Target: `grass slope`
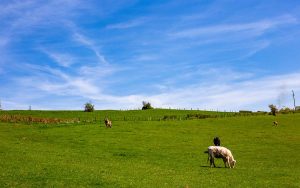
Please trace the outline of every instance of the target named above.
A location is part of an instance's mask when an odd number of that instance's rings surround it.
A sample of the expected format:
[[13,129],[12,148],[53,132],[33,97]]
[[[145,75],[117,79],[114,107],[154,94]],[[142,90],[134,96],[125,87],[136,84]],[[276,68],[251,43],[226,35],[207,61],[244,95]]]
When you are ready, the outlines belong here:
[[23,110],[0,111],[0,115],[19,115],[36,117],[45,118],[58,118],[65,119],[80,118],[80,120],[104,120],[105,117],[109,117],[111,119],[115,121],[134,120],[158,120],[163,118],[166,116],[172,116],[185,117],[189,114],[217,115],[222,116],[231,115],[234,113],[226,112],[205,111],[197,110],[180,110],[158,109],[154,109],[152,110],[130,110],[126,111],[112,110],[97,110],[93,112],[89,112],[89,113],[81,111],[43,111],[31,110],[33,111]]
[[[103,124],[56,125],[52,126],[30,125],[7,123],[0,123],[0,187],[85,187],[89,186],[110,187],[186,187],[204,187],[211,186],[222,187],[226,186],[239,187],[300,187],[298,177],[300,173],[300,155],[297,150],[300,146],[300,114],[294,115],[283,115],[276,117],[279,127],[272,127],[272,122],[275,118],[270,116],[241,117],[180,121],[119,121],[113,122],[113,129],[106,129]],[[225,169],[222,160],[215,161],[219,168],[208,168],[207,155],[203,153],[209,145],[212,145],[212,138],[217,135],[221,138],[221,144],[232,150],[234,156],[237,161],[236,169]]]

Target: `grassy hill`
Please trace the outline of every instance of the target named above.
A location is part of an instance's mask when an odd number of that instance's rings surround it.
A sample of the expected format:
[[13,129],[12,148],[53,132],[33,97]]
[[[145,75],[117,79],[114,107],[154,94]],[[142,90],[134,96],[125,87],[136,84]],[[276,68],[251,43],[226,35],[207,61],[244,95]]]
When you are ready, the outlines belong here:
[[245,113],[221,112],[210,111],[192,110],[181,110],[159,109],[153,109],[151,110],[130,110],[126,111],[112,110],[100,110],[92,112],[74,111],[34,111],[24,110],[0,111],[0,121],[2,116],[7,116],[28,117],[47,118],[67,120],[78,120],[84,122],[92,122],[103,121],[106,116],[114,121],[149,121],[172,120],[177,120],[198,119],[222,117],[242,116],[247,115],[261,115],[261,113],[255,113],[249,114]]
[[[86,113],[75,111],[1,111],[2,115],[15,115],[30,116],[46,118],[80,118],[92,119],[96,116],[99,117],[99,121],[87,123],[56,124],[45,126],[41,123],[31,124],[19,122],[0,122],[0,187],[87,187],[91,186],[106,187],[209,187],[299,187],[298,175],[300,174],[300,154],[297,150],[300,146],[300,114],[294,114],[274,116],[243,116],[187,120],[157,121],[144,121],[142,117],[161,117],[174,115],[183,117],[190,113],[202,114],[206,112],[192,111],[154,110],[152,111],[97,111],[93,113]],[[225,168],[222,160],[215,161],[218,168],[210,168],[207,162],[207,154],[203,153],[212,142],[214,136],[220,136],[222,145],[228,147],[232,152],[237,162],[236,168],[232,169]],[[115,120],[112,129],[106,129],[101,119],[107,116]],[[273,127],[273,120],[279,121],[279,127]],[[125,117],[135,117],[134,120],[121,120]]]

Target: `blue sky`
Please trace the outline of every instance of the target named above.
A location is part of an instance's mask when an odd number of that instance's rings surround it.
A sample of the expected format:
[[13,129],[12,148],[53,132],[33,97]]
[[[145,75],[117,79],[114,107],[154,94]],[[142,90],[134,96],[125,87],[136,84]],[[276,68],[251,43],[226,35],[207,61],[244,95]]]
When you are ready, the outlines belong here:
[[268,110],[268,104],[274,104],[280,107],[293,107],[291,90],[295,90],[296,102],[300,100],[300,2],[296,0],[283,1],[279,0],[251,0],[247,1],[221,0],[216,1],[200,0],[149,1],[121,0],[50,0],[45,2],[36,0],[0,0],[0,98],[3,109],[28,109],[30,104],[35,109],[59,110],[64,109],[83,109],[83,104],[89,101],[95,104],[95,109],[132,109],[141,108],[143,101],[150,101],[153,107],[166,108],[192,108],[222,110]]

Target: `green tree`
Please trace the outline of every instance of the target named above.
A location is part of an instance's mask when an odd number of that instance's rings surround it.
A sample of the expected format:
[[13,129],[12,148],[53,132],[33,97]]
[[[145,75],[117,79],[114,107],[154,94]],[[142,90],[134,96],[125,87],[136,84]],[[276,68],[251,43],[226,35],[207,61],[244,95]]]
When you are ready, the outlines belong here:
[[144,110],[153,109],[153,108],[149,102],[143,101],[142,103],[143,105],[142,110]]
[[277,107],[275,105],[271,104],[269,106],[271,112],[270,113],[275,116],[276,116],[276,114],[278,111]]
[[84,111],[87,112],[93,112],[94,110],[94,106],[91,102],[87,102],[85,105],[85,107]]

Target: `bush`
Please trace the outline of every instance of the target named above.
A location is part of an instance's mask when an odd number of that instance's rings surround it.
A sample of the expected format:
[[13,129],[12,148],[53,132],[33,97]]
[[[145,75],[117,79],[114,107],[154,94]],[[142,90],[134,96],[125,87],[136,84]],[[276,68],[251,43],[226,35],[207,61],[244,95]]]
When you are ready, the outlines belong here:
[[252,113],[252,111],[244,110],[240,110],[239,113]]
[[279,113],[283,114],[286,114],[293,113],[293,110],[287,107],[281,109],[280,108]]
[[254,115],[267,115],[269,113],[265,111],[258,111],[254,113],[256,114]]
[[144,110],[153,109],[153,108],[149,102],[144,101],[142,102],[143,104],[142,110]]
[[217,118],[218,116],[217,115],[213,115],[199,114],[187,114],[187,119],[200,119],[213,118]]
[[165,115],[163,118],[163,120],[176,120],[179,118],[175,115]]
[[88,112],[93,112],[94,110],[94,105],[90,102],[89,102],[85,104],[85,110],[83,111]]

